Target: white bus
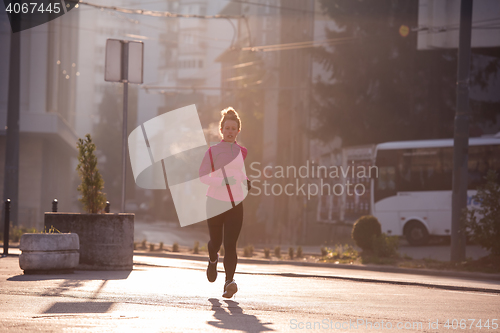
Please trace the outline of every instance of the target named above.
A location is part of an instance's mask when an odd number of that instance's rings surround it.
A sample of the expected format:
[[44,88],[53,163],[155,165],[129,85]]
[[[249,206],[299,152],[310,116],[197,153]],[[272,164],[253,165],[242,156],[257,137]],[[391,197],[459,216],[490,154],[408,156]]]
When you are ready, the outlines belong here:
[[[451,236],[452,181],[453,159],[453,139],[432,140],[392,142],[377,145],[375,153],[375,164],[378,169],[378,177],[372,178],[371,195],[371,207],[372,213],[381,223],[382,231],[390,235],[405,236],[411,245],[422,245],[426,244],[430,236]],[[500,138],[496,137],[469,138],[468,163],[468,205],[474,204],[471,197],[476,193],[477,186],[484,183],[484,177],[489,169],[493,169],[500,173]]]

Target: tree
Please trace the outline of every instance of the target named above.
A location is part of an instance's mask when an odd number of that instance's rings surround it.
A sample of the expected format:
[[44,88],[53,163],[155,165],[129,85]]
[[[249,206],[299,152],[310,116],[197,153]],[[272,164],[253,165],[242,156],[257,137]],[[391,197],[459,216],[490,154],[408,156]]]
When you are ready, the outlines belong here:
[[95,144],[92,142],[91,135],[87,134],[85,140],[79,138],[77,145],[79,152],[77,169],[81,182],[77,189],[83,196],[78,200],[83,203],[84,209],[86,211],[93,214],[101,212],[106,207],[106,196],[102,191],[104,187],[104,182],[97,167],[97,159],[94,152],[96,148]]
[[500,189],[499,176],[495,170],[489,170],[486,177],[486,183],[482,186],[478,187],[477,194],[471,198],[481,206],[471,207],[467,212],[466,224],[471,230],[470,238],[486,249],[491,250],[493,255],[500,255]]
[[[471,83],[473,87],[471,90],[471,107],[472,111],[471,118],[471,130],[477,130],[478,127],[496,127],[498,131],[498,118],[500,115],[500,96],[496,93],[493,98],[486,93],[491,89],[498,89],[498,83],[500,80],[500,48],[492,48],[488,49],[483,49],[473,50],[471,62]],[[482,134],[481,129],[479,134]],[[471,132],[471,135],[475,134]]]
[[340,135],[346,145],[369,143],[384,141],[390,134],[398,136],[407,136],[410,119],[401,115],[408,113],[412,81],[410,75],[412,53],[415,46],[412,42],[414,38],[404,38],[399,35],[398,31],[401,24],[410,25],[415,19],[412,14],[418,4],[410,1],[388,1],[366,2],[337,0],[320,2],[327,14],[334,20],[339,29],[326,31],[328,39],[350,38],[346,43],[332,47],[331,51],[326,48],[316,49],[315,58],[331,73],[330,82],[317,82],[315,86],[316,100],[316,109],[320,124],[316,132],[321,136],[326,138]]
[[[453,122],[456,104],[455,97],[456,91],[457,49],[417,50],[417,32],[411,29],[418,26],[418,1],[404,0],[357,1],[351,0],[320,0],[322,10],[336,23],[336,29],[326,29],[328,39],[348,39],[339,44],[312,50],[315,58],[330,74],[329,80],[317,80],[314,87],[315,97],[313,103],[318,125],[311,134],[325,141],[340,135],[345,146],[399,140],[446,138],[453,137]],[[489,60],[473,61],[480,58],[479,49],[473,52],[472,85],[486,89],[490,78],[498,73],[500,66],[498,52],[490,54]],[[472,104],[477,107],[472,112],[476,124],[484,123],[486,115],[490,121],[499,114],[500,108],[497,100],[493,117],[480,103]],[[400,34],[400,26],[410,27],[409,35]]]

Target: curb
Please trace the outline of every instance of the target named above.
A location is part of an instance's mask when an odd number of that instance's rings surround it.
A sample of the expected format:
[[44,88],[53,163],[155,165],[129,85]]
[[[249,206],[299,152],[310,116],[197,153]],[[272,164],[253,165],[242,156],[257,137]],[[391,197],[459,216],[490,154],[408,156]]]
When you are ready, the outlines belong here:
[[[471,287],[460,286],[444,285],[428,283],[413,282],[405,281],[398,281],[377,279],[361,278],[351,277],[333,276],[311,275],[306,274],[284,273],[257,273],[263,275],[275,275],[287,277],[312,277],[332,279],[353,281],[360,282],[364,282],[379,283],[397,285],[417,286],[429,288],[434,288],[438,289],[459,291],[480,292],[496,294],[500,294],[500,289],[479,288]],[[252,273],[242,272],[238,274],[254,274]]]
[[[301,262],[293,261],[256,259],[242,258],[238,257],[238,263],[270,265],[290,265],[315,267],[349,269],[393,273],[400,273],[422,275],[444,277],[467,278],[471,279],[500,281],[500,274],[479,273],[455,271],[447,271],[427,269],[420,269],[402,268],[389,266],[373,265],[353,265],[343,264],[323,263]],[[134,251],[134,255],[156,257],[201,261],[207,261],[207,255],[182,254],[166,253],[157,253]],[[380,280],[372,280],[376,282]]]

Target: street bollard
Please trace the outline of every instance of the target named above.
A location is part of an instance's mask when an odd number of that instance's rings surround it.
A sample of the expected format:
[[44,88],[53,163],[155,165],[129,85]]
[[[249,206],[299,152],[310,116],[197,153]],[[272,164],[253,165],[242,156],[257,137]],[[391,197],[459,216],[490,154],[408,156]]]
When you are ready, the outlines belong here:
[[4,248],[3,255],[6,256],[8,255],[9,243],[9,238],[10,218],[10,207],[11,201],[12,200],[8,199],[5,202],[5,210],[4,231]]
[[105,213],[110,213],[110,202],[108,201],[106,201]]
[[54,199],[52,203],[52,212],[57,212],[58,210],[58,200],[56,199]]

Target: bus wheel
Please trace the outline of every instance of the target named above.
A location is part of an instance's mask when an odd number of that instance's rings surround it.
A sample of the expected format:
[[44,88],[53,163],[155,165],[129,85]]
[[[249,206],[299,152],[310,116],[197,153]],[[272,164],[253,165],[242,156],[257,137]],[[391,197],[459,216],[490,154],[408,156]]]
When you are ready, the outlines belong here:
[[405,227],[405,235],[410,245],[418,246],[419,245],[426,245],[429,239],[429,235],[427,230],[425,226],[421,223],[417,221],[410,221]]

